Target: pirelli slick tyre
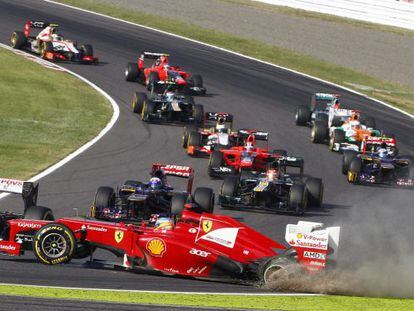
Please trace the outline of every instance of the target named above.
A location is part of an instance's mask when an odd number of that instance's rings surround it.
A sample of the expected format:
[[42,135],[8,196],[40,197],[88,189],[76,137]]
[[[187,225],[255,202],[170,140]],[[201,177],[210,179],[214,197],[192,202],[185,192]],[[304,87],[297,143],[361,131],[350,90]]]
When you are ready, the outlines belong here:
[[46,59],[46,56],[47,52],[53,52],[53,44],[50,42],[43,42],[41,43],[40,52],[40,56],[44,59]]
[[308,194],[308,205],[314,207],[320,207],[322,204],[323,200],[324,186],[322,182],[322,179],[318,178],[308,178],[305,184],[306,190]]
[[94,201],[90,211],[90,217],[99,219],[100,217],[99,216],[102,210],[105,209],[109,208],[114,204],[115,194],[114,189],[110,187],[102,186],[97,189],[97,191],[95,195]]
[[354,183],[354,184],[358,182],[358,176],[362,169],[362,161],[360,158],[354,157],[350,163],[347,174],[347,181],[350,183]]
[[358,153],[356,151],[350,150],[346,150],[343,152],[342,167],[342,174],[347,175],[348,170],[351,162],[356,157]]
[[295,117],[295,121],[296,125],[301,126],[306,126],[306,125],[310,120],[311,112],[309,107],[304,105],[300,105],[302,106],[298,106],[296,112]]
[[335,129],[329,141],[329,150],[334,151],[335,151],[334,149],[336,144],[340,144],[346,142],[345,132],[339,129]]
[[85,44],[81,46],[80,49],[84,54],[84,56],[92,57],[93,55],[93,49],[92,45],[88,44]]
[[288,199],[290,208],[294,211],[297,216],[301,216],[307,208],[308,206],[308,193],[305,187],[305,185],[299,184],[295,184],[291,186]]
[[235,176],[227,176],[229,177],[225,177],[222,184],[220,194],[224,196],[228,196],[233,197],[236,195],[238,186],[239,184],[239,178]]
[[198,127],[195,125],[190,124],[190,125],[185,126],[184,128],[182,140],[182,146],[183,148],[187,148],[188,146],[188,139],[191,132],[197,132]]
[[208,168],[208,172],[211,177],[212,175],[211,170],[215,168],[219,168],[223,163],[223,155],[220,151],[216,150],[214,150],[210,155],[209,159]]
[[132,109],[134,113],[141,114],[143,109],[144,104],[148,99],[146,93],[140,92],[135,92],[131,103]]
[[276,288],[283,282],[288,280],[293,273],[295,264],[292,260],[286,257],[276,257],[270,259],[263,264],[259,268],[259,280],[267,287]]
[[196,125],[201,126],[203,126],[204,120],[204,108],[202,105],[198,104],[194,104],[193,111],[193,117],[196,124]]
[[54,216],[52,210],[49,208],[41,206],[29,206],[24,212],[23,218],[25,219],[38,220],[43,220],[52,221],[54,220]]
[[202,88],[203,86],[203,81],[202,76],[198,74],[195,74],[191,76],[189,80],[191,85],[193,86],[191,87],[197,87]]
[[202,139],[202,135],[198,132],[194,132],[196,131],[189,133],[188,144],[188,145],[193,146],[200,147],[201,145]]
[[11,36],[11,46],[16,49],[20,49],[24,46],[27,41],[26,37],[24,33],[20,31],[15,31]]
[[311,141],[314,143],[323,143],[326,139],[328,135],[328,130],[327,126],[323,123],[319,121],[315,121],[312,127],[311,134]]
[[53,265],[67,263],[72,259],[76,249],[77,249],[77,243],[73,233],[69,228],[64,225],[57,223],[53,223],[46,225],[39,229],[34,236],[33,241],[33,250],[36,257],[42,264]]
[[148,100],[144,102],[142,110],[141,117],[142,121],[146,122],[150,122],[151,120],[151,115],[154,111],[155,105],[154,107],[154,103],[150,100]]
[[133,82],[137,80],[140,72],[136,63],[128,63],[125,69],[125,79],[126,81]]
[[213,213],[214,211],[214,206],[215,196],[213,190],[210,188],[204,187],[200,187],[195,190],[194,195],[194,200],[196,204],[200,207],[202,212],[209,213]]

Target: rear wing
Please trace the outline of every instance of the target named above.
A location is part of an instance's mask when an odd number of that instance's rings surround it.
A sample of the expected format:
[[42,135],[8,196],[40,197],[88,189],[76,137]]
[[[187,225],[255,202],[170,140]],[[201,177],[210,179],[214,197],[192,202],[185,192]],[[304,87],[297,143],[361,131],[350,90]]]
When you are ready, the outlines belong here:
[[167,53],[162,53],[146,52],[142,52],[140,57],[148,59],[156,59],[162,56],[168,57],[171,55]]
[[256,138],[254,139],[257,140],[268,141],[268,137],[269,133],[267,132],[259,131],[255,130],[243,129],[239,129],[238,131],[238,135],[239,139],[243,140],[243,141],[249,137],[251,135],[252,135]]
[[298,168],[300,169],[300,173],[302,176],[304,169],[304,159],[300,157],[285,156],[276,159],[276,165],[278,168],[285,167],[285,168],[288,167]]
[[392,148],[396,148],[396,139],[394,135],[390,136],[378,136],[380,137],[374,136],[365,136],[361,144],[361,149],[362,153],[368,152],[371,150],[367,150],[371,147],[371,149],[376,147],[384,143],[389,147]]
[[[316,110],[314,109],[323,110],[327,108],[327,102],[332,102],[340,97],[340,95],[339,94],[325,93],[316,93],[312,95],[311,100],[311,110],[313,111]],[[323,106],[320,105],[323,104]]]
[[311,97],[315,100],[332,100],[337,99],[341,96],[339,94],[323,93],[316,93]]
[[0,178],[0,192],[4,192],[17,194],[21,194],[24,202],[24,208],[25,210],[29,207],[37,205],[38,188],[38,184],[31,182],[4,178]]
[[328,261],[334,261],[337,259],[340,231],[340,227],[330,227],[324,228],[324,224],[320,223],[303,221],[300,221],[296,224],[288,224],[286,228],[285,238],[286,242],[296,250],[298,262],[304,266],[309,270],[320,270],[326,267]]
[[59,25],[55,23],[51,23],[42,21],[35,21],[27,20],[24,27],[24,32],[26,37],[29,37],[31,28],[36,29],[43,29],[49,26],[56,27],[60,26]]
[[156,171],[161,170],[163,171],[165,175],[169,176],[173,176],[181,178],[186,178],[188,179],[188,183],[187,188],[188,192],[191,192],[194,176],[194,171],[191,167],[187,166],[183,166],[167,164],[154,163],[152,166],[152,170],[151,172],[153,175]]

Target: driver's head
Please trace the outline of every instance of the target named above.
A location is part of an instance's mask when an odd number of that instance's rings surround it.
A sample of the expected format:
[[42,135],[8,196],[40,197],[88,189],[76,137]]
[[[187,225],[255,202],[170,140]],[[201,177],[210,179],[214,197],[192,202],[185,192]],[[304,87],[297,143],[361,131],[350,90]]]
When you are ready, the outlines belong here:
[[225,124],[221,124],[217,123],[216,127],[216,131],[219,133],[225,133],[226,131],[226,129]]
[[167,57],[163,55],[162,57],[161,55],[159,59],[161,63],[167,63],[168,62],[168,58]]
[[358,114],[354,113],[353,113],[350,118],[350,121],[358,121],[359,117],[358,119]]
[[150,180],[149,184],[151,189],[158,190],[156,189],[161,189],[162,187],[162,182],[160,178],[156,177],[152,177]]
[[251,151],[253,148],[253,146],[252,142],[248,142],[250,141],[246,142],[246,143],[245,147],[246,151]]
[[172,219],[168,217],[159,217],[155,223],[154,228],[154,230],[172,230],[174,227],[174,223]]
[[334,99],[333,104],[333,108],[338,109],[339,109],[340,105],[339,99]]

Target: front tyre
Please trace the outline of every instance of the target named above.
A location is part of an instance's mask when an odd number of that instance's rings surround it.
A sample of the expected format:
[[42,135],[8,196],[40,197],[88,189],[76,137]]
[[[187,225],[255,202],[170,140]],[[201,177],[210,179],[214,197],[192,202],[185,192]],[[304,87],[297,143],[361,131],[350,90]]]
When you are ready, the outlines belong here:
[[53,223],[44,226],[35,233],[33,240],[33,250],[36,257],[42,264],[51,265],[63,264],[69,262],[73,257],[74,253],[77,248],[77,242],[71,230],[63,224]]
[[11,36],[11,46],[16,49],[21,49],[27,41],[26,37],[23,32],[19,31],[15,31]]
[[139,71],[138,66],[136,63],[128,63],[125,69],[125,79],[126,81],[133,82],[137,80],[139,75]]

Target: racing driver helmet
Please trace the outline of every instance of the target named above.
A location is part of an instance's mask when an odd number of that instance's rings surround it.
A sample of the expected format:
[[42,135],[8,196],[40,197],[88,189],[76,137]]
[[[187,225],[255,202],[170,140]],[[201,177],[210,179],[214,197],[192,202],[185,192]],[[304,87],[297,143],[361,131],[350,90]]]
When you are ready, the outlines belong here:
[[223,117],[219,117],[217,121],[216,127],[216,131],[219,133],[224,133],[226,132],[225,119]]
[[174,223],[172,219],[168,217],[159,217],[155,223],[154,228],[154,230],[172,230],[174,227]]
[[151,189],[156,190],[162,189],[162,182],[160,178],[156,177],[152,177],[150,180],[149,185]]
[[277,179],[279,175],[279,171],[276,169],[269,169],[266,173],[266,177],[268,180],[269,181],[275,181]]

